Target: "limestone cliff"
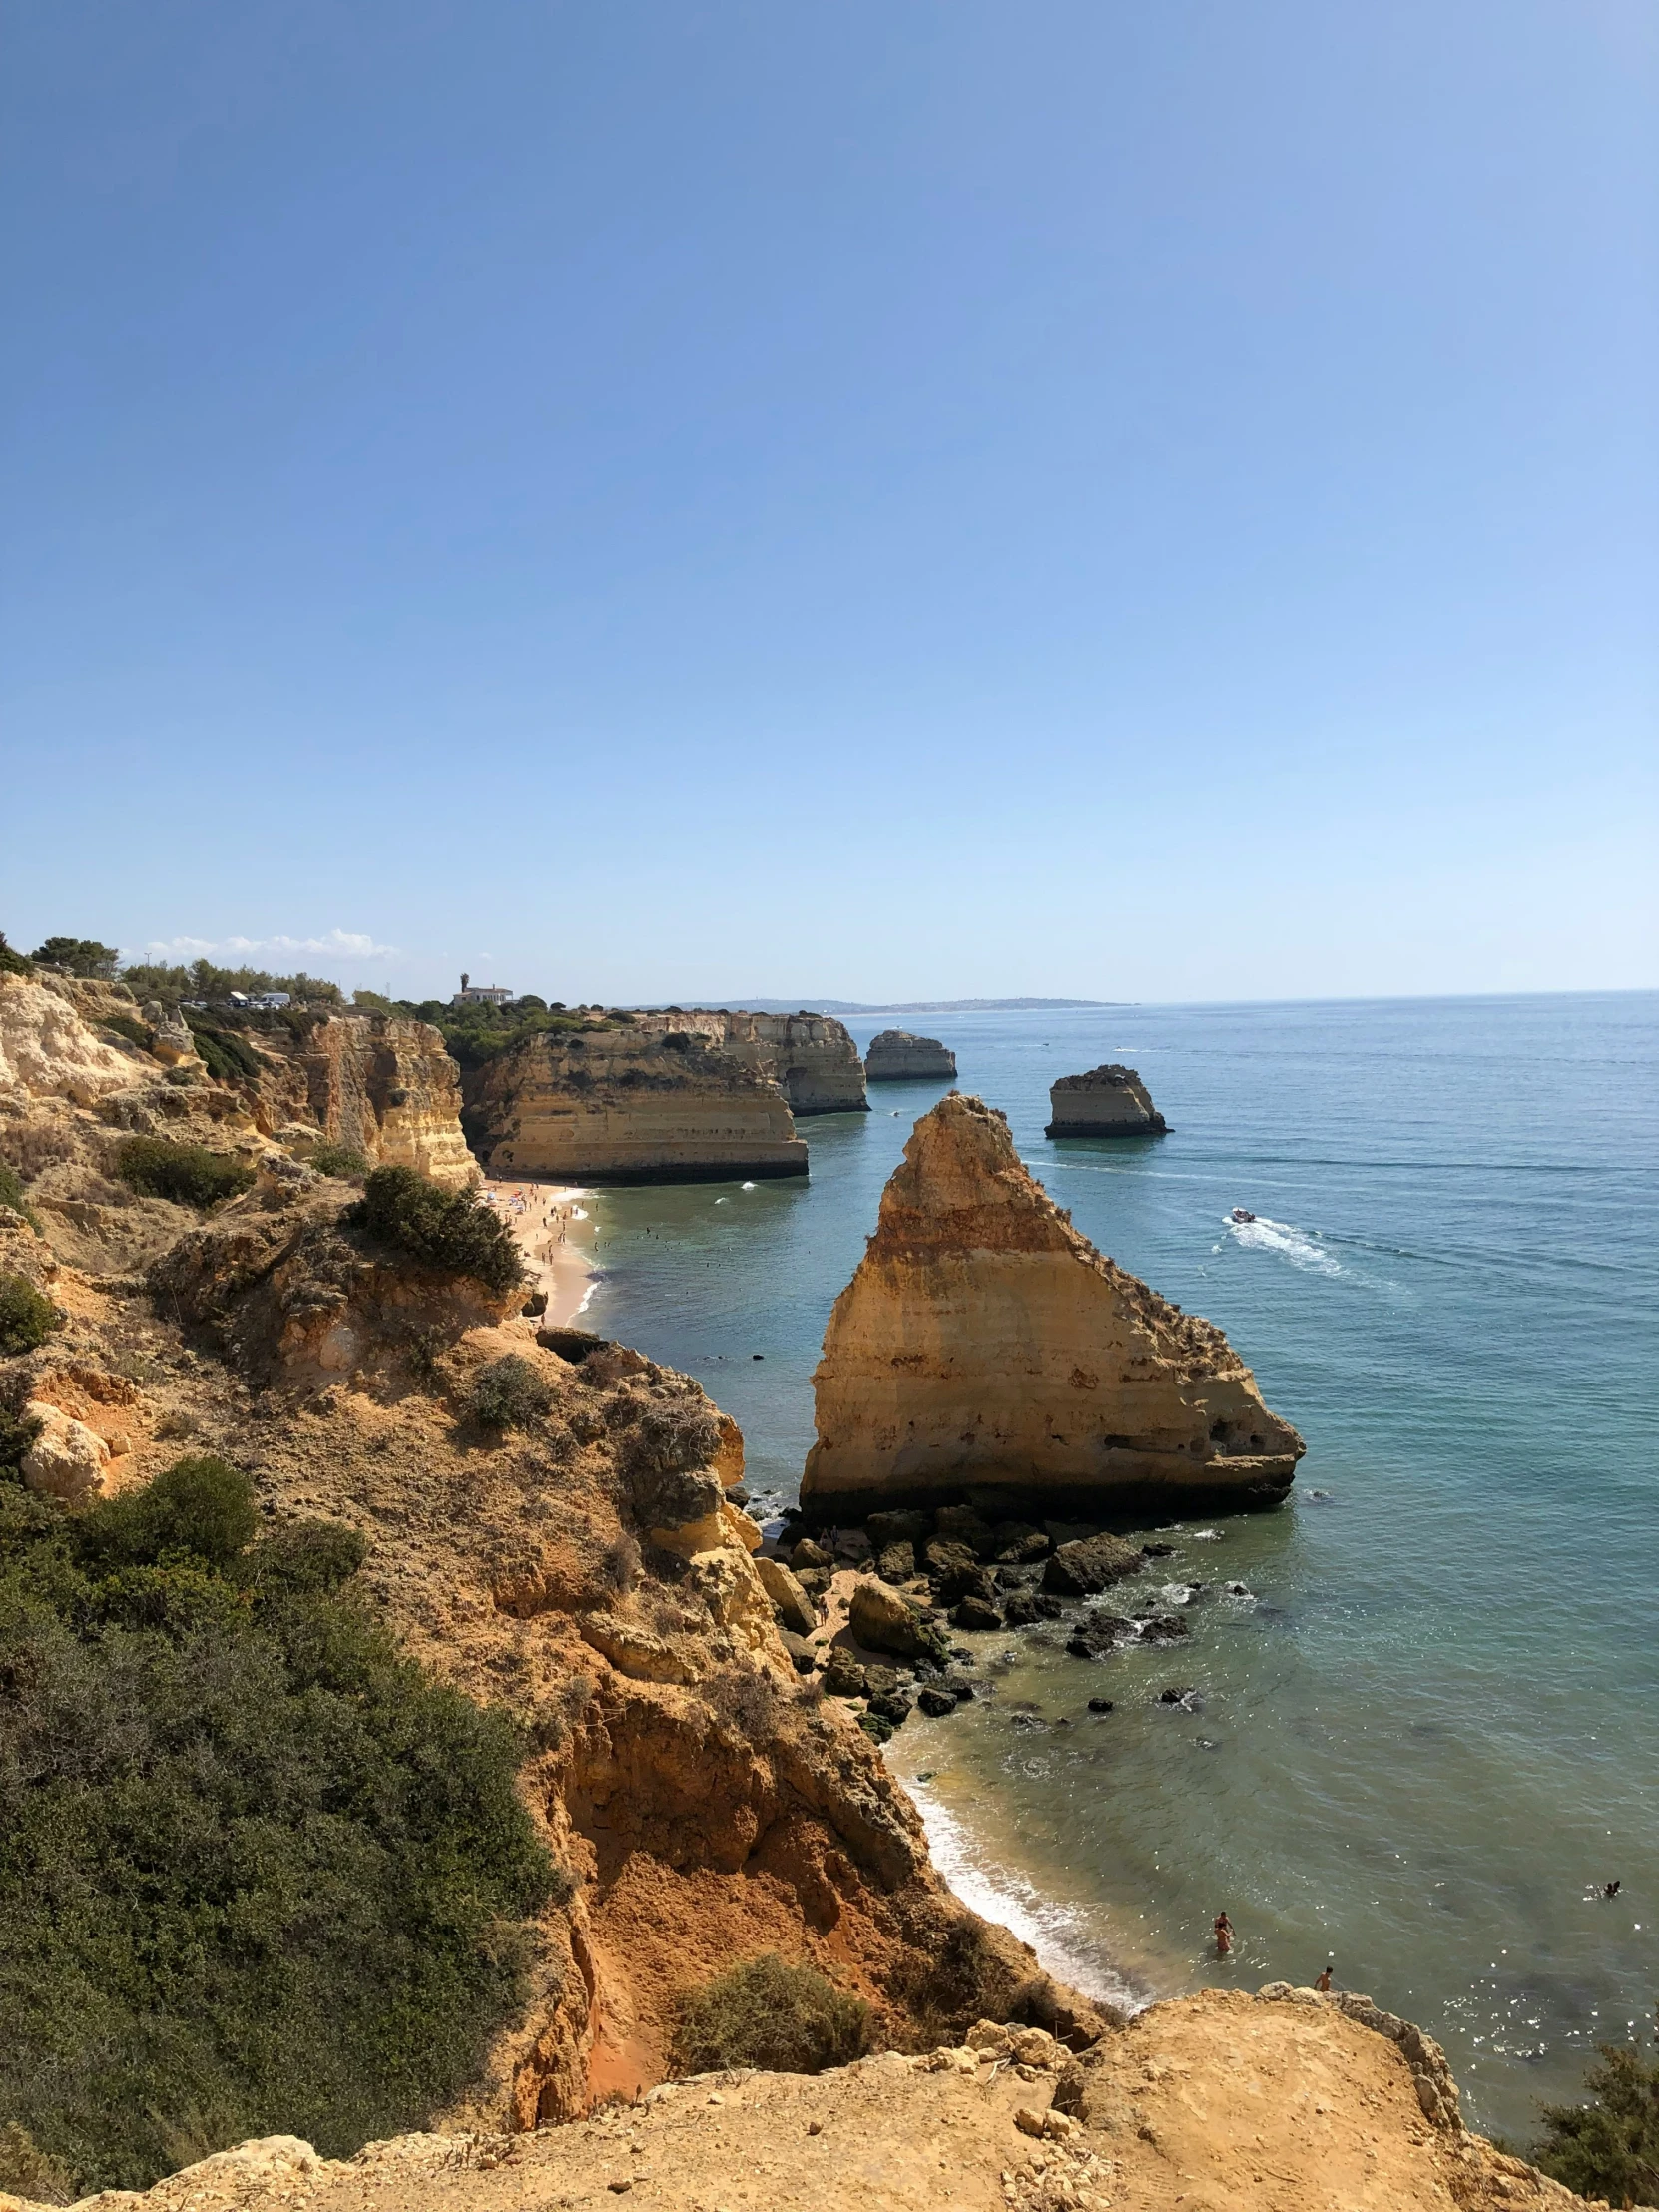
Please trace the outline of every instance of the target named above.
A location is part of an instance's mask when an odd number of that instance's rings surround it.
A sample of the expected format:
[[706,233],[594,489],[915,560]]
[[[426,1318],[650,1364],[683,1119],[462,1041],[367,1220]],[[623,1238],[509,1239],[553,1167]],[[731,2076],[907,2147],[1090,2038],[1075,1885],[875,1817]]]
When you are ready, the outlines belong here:
[[664,1028],[663,1017],[647,1017],[626,1028],[540,1035],[468,1072],[466,1126],[475,1151],[492,1172],[576,1182],[644,1183],[788,1177],[807,1173],[807,1150],[777,1083],[718,1048],[689,1024]]
[[1184,1314],[1094,1249],[1019,1162],[1004,1117],[974,1098],[953,1093],[919,1121],[882,1198],[877,1231],[831,1314],[815,1380],[817,1433],[802,1487],[803,1508],[822,1519],[865,1513],[871,1506],[962,1498],[1010,1509],[1067,1507],[1093,1514],[1154,1502],[1159,1510],[1276,1502],[1287,1492],[1305,1445],[1294,1429],[1265,1408],[1251,1375],[1213,1324]]
[[[39,1100],[61,1100],[84,1106],[133,1082],[138,1064],[149,1059],[140,1049],[103,1034],[83,1015],[70,992],[27,977],[0,973],[0,1112],[22,1113]],[[125,1009],[136,1017],[137,1009],[129,997]]]
[[1046,1137],[1116,1137],[1166,1133],[1166,1125],[1135,1070],[1121,1064],[1108,1063],[1082,1074],[1064,1077],[1051,1086],[1051,1120],[1045,1130]]
[[694,1011],[687,1013],[672,1010],[635,1016],[636,1026],[648,1034],[692,1033],[740,1065],[775,1082],[797,1117],[867,1109],[864,1070],[849,1032],[839,1020],[807,1011],[790,1015],[736,1011]]
[[451,1189],[477,1182],[479,1172],[462,1135],[460,1074],[436,1029],[421,1020],[355,1013],[323,1017],[294,1036],[279,1024],[254,1039],[267,1068],[251,1087],[262,1124],[285,1140],[294,1125],[361,1152],[371,1165],[407,1165]]
[[903,1030],[889,1029],[872,1038],[864,1056],[865,1073],[867,1082],[954,1078],[957,1072],[955,1055],[938,1040],[919,1036]]

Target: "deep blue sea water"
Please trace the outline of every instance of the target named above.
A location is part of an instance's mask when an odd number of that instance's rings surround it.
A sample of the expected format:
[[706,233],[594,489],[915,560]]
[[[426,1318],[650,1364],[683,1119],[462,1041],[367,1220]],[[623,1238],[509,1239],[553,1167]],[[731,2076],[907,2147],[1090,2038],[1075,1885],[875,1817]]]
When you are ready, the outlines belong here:
[[[916,1017],[957,1050],[961,1085],[1006,1110],[1022,1156],[1087,1236],[1170,1298],[1219,1322],[1310,1446],[1290,1505],[1176,1530],[1169,1585],[1200,1585],[1187,1646],[1082,1663],[1029,1634],[975,1639],[995,1695],[945,1723],[910,1722],[889,1747],[956,1885],[1094,1986],[1157,1994],[1219,1980],[1310,1979],[1333,1953],[1338,1980],[1415,2018],[1445,2043],[1477,2123],[1530,2135],[1538,2097],[1571,2095],[1595,2039],[1645,2032],[1659,1978],[1659,993]],[[701,1379],[747,1432],[751,1486],[792,1497],[812,1434],[811,1375],[830,1308],[873,1228],[880,1187],[939,1085],[876,1087],[872,1114],[808,1120],[811,1182],[599,1193],[594,1203],[602,1277],[585,1319]],[[1137,1066],[1173,1129],[1162,1141],[1045,1141],[1048,1083],[1107,1058]],[[1207,1956],[1210,1920],[1225,1905],[1241,1937],[1226,1965]],[[1163,1687],[1192,1688],[1191,1710],[1158,1704]],[[1243,1233],[1226,1225],[1236,1203],[1262,1217]],[[1615,1902],[1586,1894],[1617,1877]]]

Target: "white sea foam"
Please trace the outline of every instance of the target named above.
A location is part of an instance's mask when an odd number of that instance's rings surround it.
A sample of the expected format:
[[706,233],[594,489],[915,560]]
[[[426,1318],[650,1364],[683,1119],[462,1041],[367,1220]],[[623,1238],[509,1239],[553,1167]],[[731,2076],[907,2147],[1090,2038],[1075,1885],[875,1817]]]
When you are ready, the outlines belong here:
[[1030,1944],[1044,1968],[1084,1992],[1130,2011],[1142,2009],[1151,1999],[1128,1984],[1105,1960],[1087,1935],[1081,1915],[1043,1898],[1032,1883],[1013,1869],[980,1856],[962,1823],[922,1786],[910,1780],[905,1785],[922,1818],[933,1863],[955,1895],[981,1917],[1006,1927],[1017,1938]]
[[1241,1247],[1274,1253],[1300,1269],[1332,1275],[1344,1273],[1341,1263],[1318,1241],[1317,1236],[1298,1227],[1259,1216],[1251,1222],[1236,1222],[1229,1215],[1224,1226]]

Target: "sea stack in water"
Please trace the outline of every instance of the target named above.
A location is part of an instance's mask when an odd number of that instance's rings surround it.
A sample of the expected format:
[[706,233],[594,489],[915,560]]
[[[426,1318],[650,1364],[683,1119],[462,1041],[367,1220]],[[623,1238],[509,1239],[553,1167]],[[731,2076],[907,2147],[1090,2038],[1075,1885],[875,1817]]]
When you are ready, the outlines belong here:
[[1105,1064],[1086,1073],[1064,1077],[1051,1086],[1051,1120],[1044,1132],[1047,1137],[1114,1137],[1166,1133],[1166,1125],[1135,1070],[1120,1064]]
[[900,1029],[890,1029],[880,1033],[871,1040],[863,1058],[867,1082],[918,1080],[953,1079],[957,1073],[955,1055],[938,1040],[918,1036]]
[[1265,1407],[1249,1372],[1214,1325],[1184,1314],[1090,1246],[1018,1160],[1004,1116],[972,1097],[952,1093],[920,1120],[882,1196],[877,1232],[831,1313],[815,1382],[818,1439],[808,1458],[801,1502],[814,1519],[863,1518],[871,1508],[964,1500],[986,1510],[1090,1516],[1134,1508],[1171,1511],[1270,1505],[1285,1496],[1305,1447],[1295,1430]]

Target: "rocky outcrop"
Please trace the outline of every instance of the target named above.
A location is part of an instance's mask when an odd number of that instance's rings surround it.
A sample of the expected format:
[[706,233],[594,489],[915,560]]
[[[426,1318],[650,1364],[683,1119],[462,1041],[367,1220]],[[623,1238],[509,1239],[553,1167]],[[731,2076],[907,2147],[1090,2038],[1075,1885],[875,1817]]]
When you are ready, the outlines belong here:
[[792,1114],[777,1084],[689,1027],[663,1028],[658,1016],[625,1027],[539,1035],[467,1073],[466,1127],[476,1153],[491,1172],[575,1182],[640,1183],[751,1179],[805,1175],[808,1148],[796,1134]]
[[864,1071],[853,1040],[841,1021],[809,1012],[787,1015],[739,1011],[673,1010],[635,1015],[635,1026],[646,1035],[665,1036],[676,1033],[694,1035],[739,1065],[775,1082],[796,1117],[868,1109]]
[[1495,2144],[1419,2108],[1418,2076],[1398,2039],[1371,2030],[1348,2003],[1279,1985],[1260,1994],[1215,1989],[1152,2005],[1078,2056],[1043,2028],[976,2021],[961,2040],[907,2055],[888,2049],[818,2075],[740,2071],[658,2086],[639,2102],[527,2137],[471,2130],[397,2136],[335,2161],[290,2136],[256,2139],[182,2169],[148,2191],[82,2200],[87,2212],[360,2212],[418,2203],[425,2212],[517,2212],[525,2203],[592,2207],[631,2193],[663,2212],[755,2201],[883,2212],[960,2212],[963,2206],[1038,2212],[1187,2205],[1194,2212],[1270,2212],[1341,2205],[1385,2212],[1588,2212],[1586,2201]]
[[954,1079],[957,1072],[955,1054],[936,1039],[922,1037],[903,1030],[889,1029],[872,1038],[863,1057],[867,1082]]
[[464,1188],[480,1179],[462,1131],[460,1074],[435,1027],[415,1019],[356,1013],[321,1018],[294,1035],[283,1025],[248,1037],[267,1064],[253,1088],[267,1130],[303,1154],[308,1141],[323,1137],[361,1153],[370,1165],[406,1165],[449,1188]]
[[[0,1111],[23,1112],[39,1100],[61,1100],[85,1107],[133,1083],[138,1065],[147,1064],[152,1077],[160,1071],[146,1053],[100,1036],[67,993],[22,976],[0,974]],[[138,1012],[129,998],[128,1012]]]
[[1108,1063],[1083,1074],[1064,1077],[1051,1086],[1051,1119],[1044,1132],[1050,1139],[1065,1137],[1116,1137],[1167,1133],[1167,1126],[1135,1070],[1121,1064]]
[[1004,1117],[975,1098],[952,1093],[919,1122],[882,1197],[877,1231],[831,1314],[815,1378],[817,1433],[802,1487],[803,1509],[821,1519],[861,1517],[870,1507],[928,1503],[959,1496],[988,1509],[1095,1516],[1150,1504],[1162,1511],[1276,1503],[1288,1490],[1304,1446],[1296,1431],[1264,1406],[1251,1374],[1212,1323],[1184,1314],[1092,1247],[1019,1162]]

